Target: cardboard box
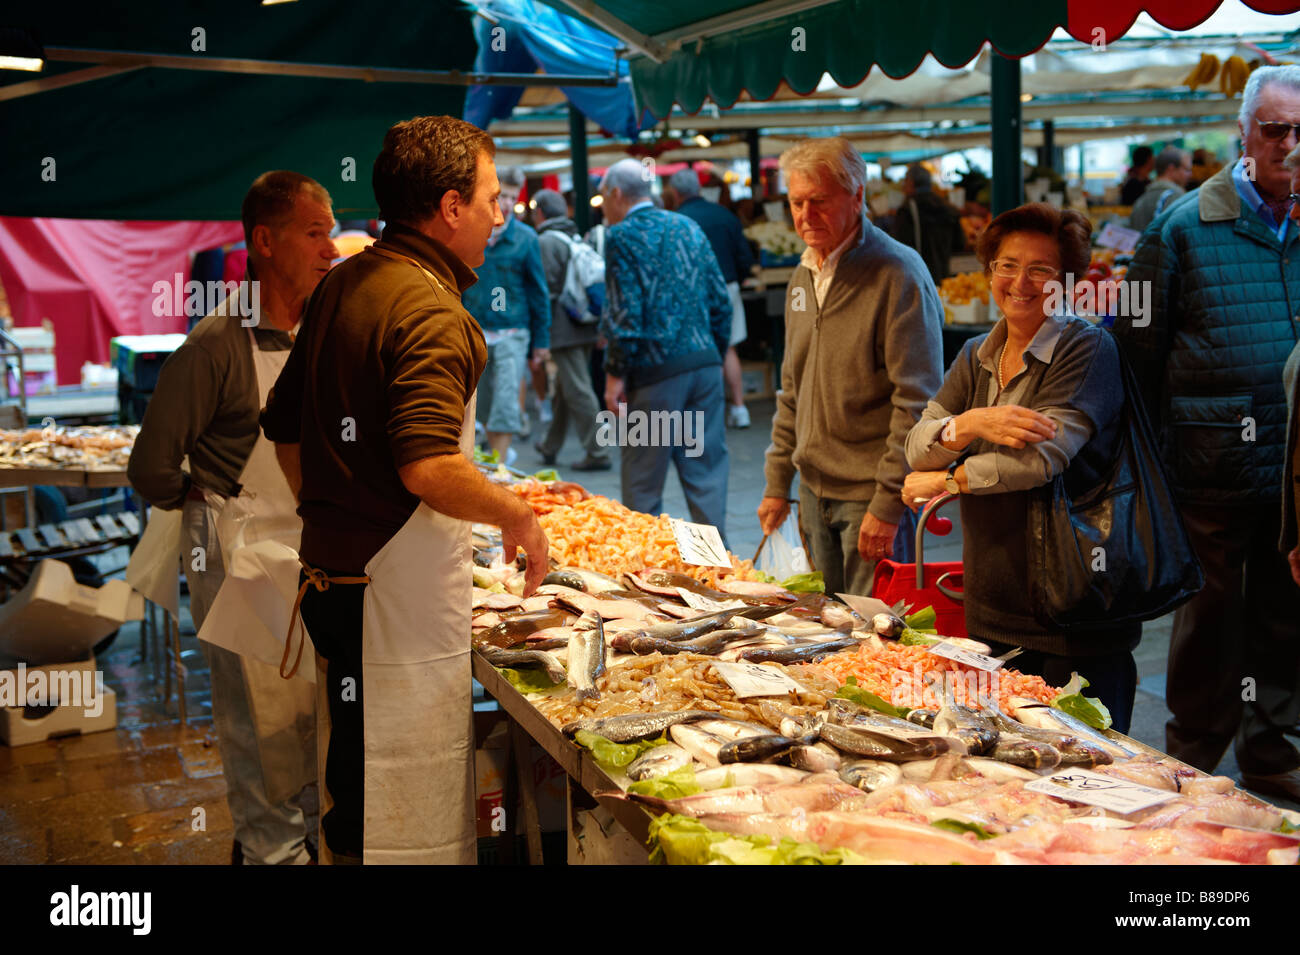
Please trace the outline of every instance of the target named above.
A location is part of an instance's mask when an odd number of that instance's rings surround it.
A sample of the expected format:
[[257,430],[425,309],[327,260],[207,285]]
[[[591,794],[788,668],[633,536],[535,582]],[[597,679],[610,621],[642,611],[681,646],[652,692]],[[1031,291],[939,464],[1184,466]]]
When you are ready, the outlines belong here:
[[[505,794],[508,735],[508,717],[501,711],[474,713],[474,722],[477,745],[475,756],[477,832],[479,838],[493,838],[501,834],[502,827],[510,822],[501,811]],[[540,746],[530,740],[529,769],[536,793],[540,826],[543,832],[564,832],[566,824],[566,773]]]
[[[34,666],[21,665],[0,672],[0,743],[12,747],[45,741],[49,739],[109,730],[116,727],[116,697],[114,691],[103,684],[102,674],[97,673],[94,658],[90,657],[82,661]],[[43,702],[49,705],[22,705],[34,702]]]

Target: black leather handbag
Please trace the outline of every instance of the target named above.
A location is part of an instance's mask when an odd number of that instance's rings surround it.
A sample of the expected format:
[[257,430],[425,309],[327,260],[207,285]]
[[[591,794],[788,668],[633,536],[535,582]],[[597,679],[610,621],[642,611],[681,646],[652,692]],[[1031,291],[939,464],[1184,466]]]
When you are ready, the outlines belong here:
[[1069,469],[1031,496],[1028,515],[1029,595],[1034,614],[1042,625],[1065,631],[1139,622],[1163,616],[1191,598],[1204,584],[1204,573],[1193,549],[1167,477],[1131,368],[1121,350],[1118,354],[1125,396],[1115,454],[1107,474],[1086,492],[1071,497],[1067,490]]

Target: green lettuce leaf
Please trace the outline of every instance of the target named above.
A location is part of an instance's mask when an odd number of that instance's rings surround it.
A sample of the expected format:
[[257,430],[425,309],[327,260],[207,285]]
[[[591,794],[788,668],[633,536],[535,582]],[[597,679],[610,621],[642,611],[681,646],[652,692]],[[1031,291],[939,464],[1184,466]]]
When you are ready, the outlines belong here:
[[920,632],[935,633],[936,613],[932,605],[908,615],[903,618],[907,627]]
[[759,582],[776,584],[779,583],[778,579],[774,576],[758,570],[753,571]]
[[543,668],[498,668],[500,673],[522,694],[539,693],[544,693],[561,686],[567,686],[567,683],[553,683],[547,675]]
[[959,835],[968,832],[972,832],[981,840],[991,839],[995,836],[976,823],[953,819],[943,818],[931,822],[931,826],[955,833]]
[[927,646],[940,642],[940,638],[923,633],[906,626],[898,639],[898,643],[905,645],[914,645]]
[[486,464],[495,465],[500,463],[500,455],[498,451],[485,452],[477,446],[474,451],[473,459],[476,464]]
[[1300,827],[1292,823],[1289,818],[1284,816],[1281,823],[1276,831],[1283,834],[1289,834],[1297,832],[1300,832]]
[[628,792],[641,795],[647,795],[667,800],[693,795],[701,791],[701,787],[696,780],[693,765],[689,764],[659,777],[633,782],[628,788]]
[[794,593],[825,593],[825,585],[821,571],[813,571],[794,575],[781,582],[783,588]]
[[534,473],[533,478],[542,482],[553,482],[559,480],[560,477],[558,471],[553,468],[547,468]]
[[855,676],[850,675],[847,679],[846,684],[838,689],[834,696],[846,699],[893,717],[904,718],[909,710],[896,707],[869,691],[859,687]]
[[680,865],[729,864],[740,865],[821,865],[864,864],[867,860],[851,850],[839,848],[826,851],[811,843],[800,843],[786,837],[774,845],[768,836],[760,835],[740,836],[711,830],[696,818],[665,813],[651,821],[649,844],[652,848],[649,860],[653,863]]
[[617,744],[600,735],[579,729],[575,736],[575,741],[589,750],[599,765],[605,768],[621,769],[627,766],[642,753],[649,749],[666,744],[668,740],[662,736],[652,740],[644,740],[626,744]]
[[1082,689],[1090,685],[1088,681],[1080,676],[1077,672],[1073,672],[1071,678],[1056,699],[1052,701],[1051,706],[1071,715],[1093,727],[1102,730],[1108,729],[1114,724],[1110,712],[1100,699],[1083,696]]

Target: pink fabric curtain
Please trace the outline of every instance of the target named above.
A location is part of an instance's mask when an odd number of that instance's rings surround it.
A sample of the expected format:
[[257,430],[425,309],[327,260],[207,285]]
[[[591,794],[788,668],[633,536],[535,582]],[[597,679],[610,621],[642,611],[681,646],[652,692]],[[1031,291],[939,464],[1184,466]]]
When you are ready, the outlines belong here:
[[173,287],[180,272],[182,283],[190,278],[190,254],[242,239],[242,228],[238,222],[149,222],[0,217],[0,281],[5,287],[16,326],[34,326],[47,317],[54,323],[58,384],[79,384],[82,363],[109,361],[109,341],[113,336],[184,332],[188,324],[183,309],[176,315],[174,296],[162,315],[155,315],[155,283],[162,281]]

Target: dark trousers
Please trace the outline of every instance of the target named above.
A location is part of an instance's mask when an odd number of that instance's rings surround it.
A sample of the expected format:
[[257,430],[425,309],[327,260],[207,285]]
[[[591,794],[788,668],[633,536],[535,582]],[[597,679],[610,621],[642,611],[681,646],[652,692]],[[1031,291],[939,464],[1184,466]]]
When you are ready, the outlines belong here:
[[[1006,665],[1023,673],[1040,676],[1051,686],[1062,687],[1069,681],[1073,672],[1078,672],[1090,685],[1083,691],[1086,696],[1099,698],[1111,713],[1114,730],[1126,734],[1131,724],[1137,681],[1137,667],[1131,651],[1126,650],[1110,654],[1095,656],[1065,656],[1027,650]],[[1012,645],[984,640],[992,649],[992,655],[997,656],[1012,650]]]
[[1276,545],[1280,535],[1280,504],[1233,506],[1182,505],[1183,518],[1207,579],[1204,588],[1175,614],[1167,673],[1167,703],[1174,716],[1166,725],[1166,748],[1170,755],[1211,773],[1233,739],[1239,766],[1244,773],[1265,775],[1286,772],[1300,765],[1300,755],[1282,733],[1297,724],[1300,676],[1300,594]]
[[[328,697],[331,728],[326,761],[325,784],[334,806],[321,817],[322,835],[331,852],[361,855],[363,846],[364,793],[364,743],[362,711],[362,642],[364,585],[332,585],[323,592],[309,587],[301,605],[302,617],[318,655],[326,660]],[[321,568],[328,576],[348,576],[339,572]],[[300,586],[306,575],[300,573]]]

